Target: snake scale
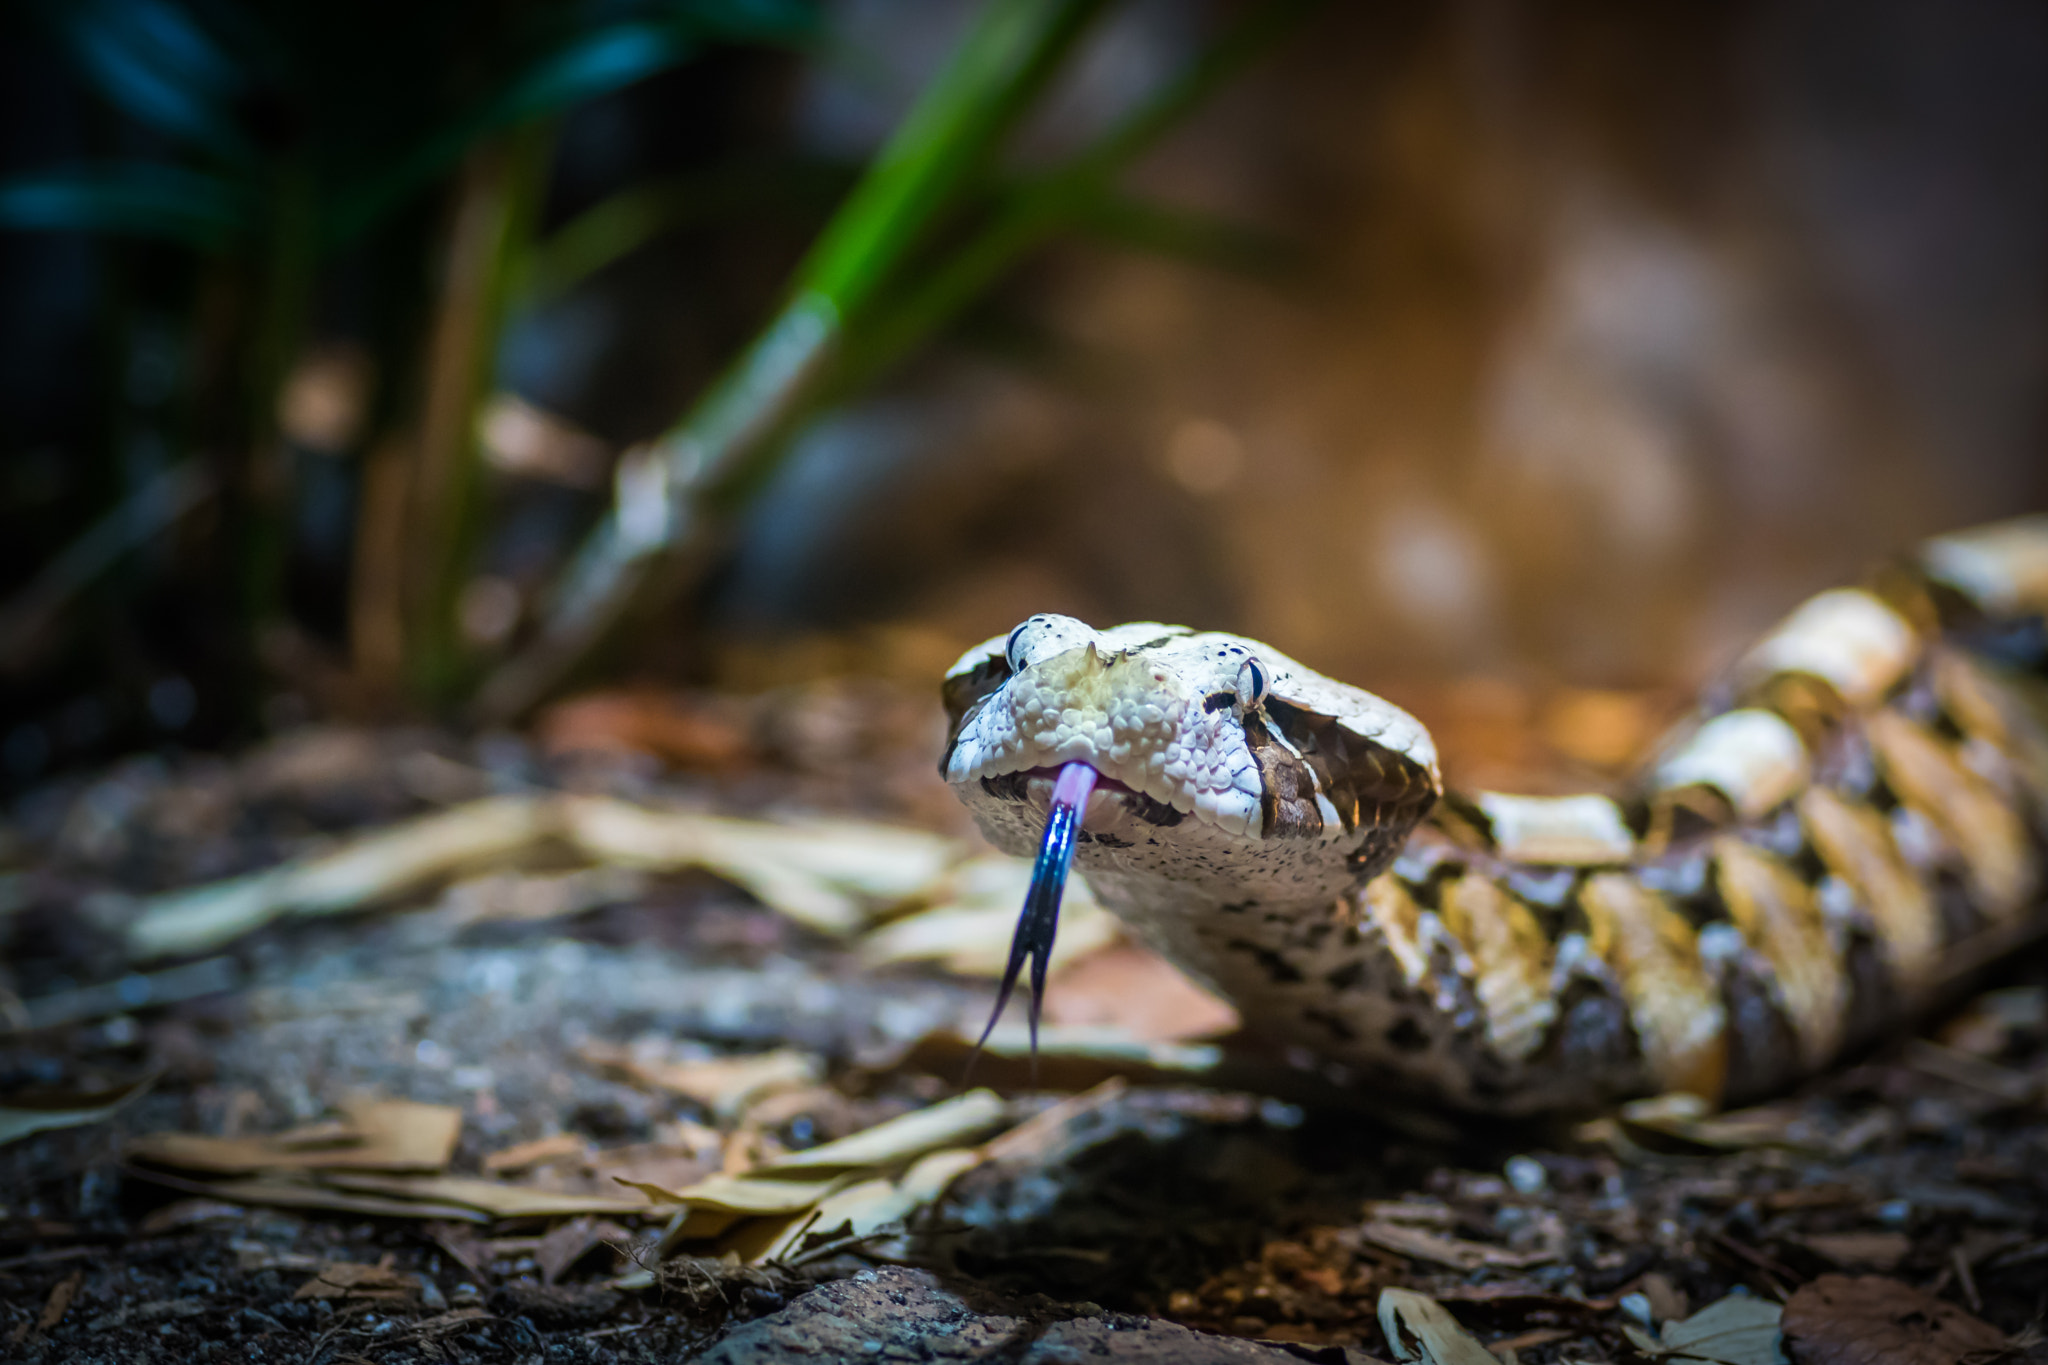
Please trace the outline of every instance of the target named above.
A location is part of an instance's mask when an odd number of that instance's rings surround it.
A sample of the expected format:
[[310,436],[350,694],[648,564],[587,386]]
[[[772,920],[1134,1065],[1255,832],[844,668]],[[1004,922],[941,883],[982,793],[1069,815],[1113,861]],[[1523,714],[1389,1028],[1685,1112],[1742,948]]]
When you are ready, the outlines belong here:
[[[1683,1090],[1725,1104],[1776,1091],[1930,1005],[1972,971],[2048,929],[2040,892],[2048,829],[2048,515],[1937,537],[1855,586],[1808,599],[1724,674],[1650,765],[1619,794],[1544,798],[1445,790],[1429,733],[1404,711],[1240,636],[1141,622],[1098,631],[1068,616],[1038,615],[963,655],[942,684],[951,730],[940,770],[997,847],[1025,856],[1067,839],[1091,888],[1136,937],[1234,1004],[1250,1030],[1313,1054],[1351,1078],[1464,1110],[1509,1115],[1589,1110],[1640,1095]],[[1066,864],[1047,850],[1010,964],[1035,956],[1034,1012]]]

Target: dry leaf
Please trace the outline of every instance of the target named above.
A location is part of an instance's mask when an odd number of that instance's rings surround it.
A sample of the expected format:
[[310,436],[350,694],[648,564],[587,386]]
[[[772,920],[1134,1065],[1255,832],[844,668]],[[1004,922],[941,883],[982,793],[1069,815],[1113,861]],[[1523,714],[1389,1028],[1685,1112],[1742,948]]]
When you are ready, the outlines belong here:
[[[184,1133],[147,1134],[130,1141],[129,1158],[189,1170],[223,1173],[342,1168],[396,1171],[429,1171],[444,1168],[453,1154],[462,1124],[459,1108],[404,1101],[356,1098],[341,1104],[349,1122],[346,1130],[324,1125],[316,1130],[324,1139],[308,1146],[302,1129],[272,1137],[220,1138]],[[343,1131],[354,1134],[353,1142],[339,1138]]]
[[1798,1111],[1786,1105],[1765,1105],[1743,1110],[1716,1113],[1709,1102],[1687,1092],[1674,1092],[1624,1104],[1617,1114],[1624,1127],[1673,1138],[1715,1150],[1740,1150],[1763,1146],[1815,1146],[1797,1126]]
[[521,796],[480,800],[354,838],[331,852],[240,877],[151,898],[128,931],[128,953],[136,960],[204,951],[228,943],[281,917],[323,915],[350,911],[441,882],[472,866],[502,863],[545,838],[553,823],[553,806],[545,800]]
[[551,1217],[590,1214],[668,1214],[668,1209],[617,1196],[557,1192],[473,1177],[451,1176],[394,1176],[333,1172],[319,1177],[322,1184],[333,1188],[465,1206],[502,1218]]
[[121,1086],[91,1092],[22,1091],[0,1099],[0,1146],[37,1132],[100,1122],[147,1090],[156,1078],[147,1076]]
[[650,1184],[678,1190],[720,1171],[716,1150],[708,1153],[699,1144],[647,1143],[597,1150],[588,1157],[589,1184],[584,1179],[552,1181],[546,1186],[563,1192],[610,1191],[615,1180]]
[[1433,1365],[1501,1365],[1499,1361],[1440,1304],[1425,1294],[1396,1288],[1382,1290],[1377,1305],[1378,1321],[1397,1361]]
[[1551,1251],[1513,1252],[1502,1248],[1436,1233],[1413,1225],[1370,1220],[1361,1229],[1361,1237],[1369,1243],[1414,1259],[1468,1271],[1482,1267],[1521,1268],[1556,1260],[1557,1256]]
[[2004,1334],[1959,1307],[1888,1277],[1824,1275],[1797,1291],[1784,1308],[1783,1327],[1788,1352],[1799,1365],[1958,1365],[1965,1357],[2004,1350],[2009,1344]]
[[866,902],[896,902],[914,896],[936,882],[959,853],[957,843],[928,833],[866,822],[821,820],[784,824],[656,810],[605,797],[562,797],[559,812],[565,833],[593,860],[655,871],[699,865],[741,886],[769,906],[812,929],[839,937],[859,931],[870,918]]
[[381,1265],[335,1262],[326,1265],[294,1293],[294,1299],[357,1299],[398,1302],[417,1298],[421,1292],[420,1284],[413,1275]]
[[1678,1365],[1784,1365],[1785,1359],[1779,1347],[1781,1306],[1747,1295],[1729,1295],[1685,1319],[1664,1324],[1660,1339],[1634,1328],[1623,1329],[1640,1351],[1654,1359]]
[[935,884],[960,853],[957,842],[924,832],[856,821],[815,821],[788,825],[645,808],[615,798],[507,796],[482,799],[347,840],[330,851],[245,876],[153,897],[128,930],[128,954],[139,960],[218,947],[281,918],[345,913],[419,892],[478,868],[502,869],[522,855],[565,841],[596,864],[658,872],[700,865],[732,881],[782,913],[820,932],[844,936],[865,927],[871,905],[901,902]]
[[618,1181],[632,1186],[658,1201],[723,1212],[752,1215],[793,1213],[807,1210],[850,1180],[841,1173],[805,1178],[774,1179],[751,1177],[717,1176],[674,1191],[642,1182]]
[[272,1207],[299,1208],[397,1218],[489,1222],[490,1215],[469,1206],[411,1200],[346,1191],[283,1175],[208,1182],[189,1181],[146,1170],[138,1172],[153,1181],[223,1201]]
[[603,1244],[628,1242],[632,1236],[628,1230],[613,1222],[584,1215],[552,1228],[541,1238],[533,1254],[544,1284],[553,1285],[560,1276],[588,1253]]
[[491,1257],[487,1242],[474,1228],[458,1223],[432,1222],[422,1229],[428,1238],[480,1283],[487,1279],[487,1270]]
[[550,1161],[583,1156],[589,1149],[588,1140],[574,1134],[560,1133],[513,1146],[487,1155],[483,1160],[483,1169],[494,1174],[520,1171]]
[[[811,1230],[841,1237],[864,1238],[905,1222],[916,1212],[936,1202],[956,1178],[982,1163],[983,1155],[975,1150],[951,1149],[927,1154],[897,1181],[875,1180],[852,1185],[820,1202],[814,1222],[805,1221]],[[806,1223],[789,1226],[752,1256],[740,1252],[748,1262],[785,1259],[798,1250],[806,1231]]]
[[986,1160],[1031,1165],[1046,1164],[1050,1154],[1065,1142],[1070,1131],[1083,1118],[1120,1099],[1129,1089],[1129,1083],[1118,1077],[1112,1077],[1079,1094],[1070,1096],[1036,1113],[1022,1123],[983,1144],[981,1150]]
[[978,1137],[1000,1124],[1008,1114],[1004,1102],[990,1090],[978,1089],[887,1121],[841,1139],[783,1157],[759,1167],[759,1174],[840,1169],[876,1169],[896,1166],[939,1148],[959,1145]]
[[[868,934],[859,945],[864,964],[870,967],[917,961],[937,961],[954,974],[998,978],[1003,974],[1016,921],[1030,882],[1032,864],[1027,860],[989,854],[955,868],[949,891],[932,907],[893,921]],[[1056,973],[1117,941],[1120,932],[1115,919],[1097,903],[1083,881],[1075,877],[1067,886],[1049,970]]]
[[594,1045],[583,1048],[579,1054],[593,1065],[647,1087],[677,1093],[707,1106],[723,1121],[737,1116],[753,1101],[768,1094],[809,1087],[823,1075],[823,1063],[813,1055],[793,1049],[780,1049],[758,1054],[675,1063],[637,1060],[624,1048]]
[[32,1320],[25,1320],[6,1338],[9,1349],[19,1347],[32,1336],[44,1335],[59,1324],[75,1298],[84,1280],[84,1269],[78,1269],[53,1286],[40,1313]]

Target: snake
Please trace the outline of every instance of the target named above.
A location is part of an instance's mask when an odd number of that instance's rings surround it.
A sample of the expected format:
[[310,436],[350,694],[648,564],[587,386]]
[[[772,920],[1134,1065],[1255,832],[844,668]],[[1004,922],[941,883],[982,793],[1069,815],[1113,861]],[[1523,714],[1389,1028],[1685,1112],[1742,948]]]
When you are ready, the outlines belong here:
[[996,1006],[999,1015],[1028,963],[1033,1047],[1062,890],[1071,864],[1132,936],[1235,1007],[1247,1032],[1311,1059],[1344,1081],[1475,1113],[1520,1116],[1599,1110],[1637,1097],[1684,1092],[1718,1106],[1753,1101],[1789,1087],[1952,997],[1958,985],[2048,930],[2041,892],[2048,833],[2048,515],[2031,515],[1940,536],[1800,605],[1716,676],[1642,769],[1610,791],[1541,796],[1446,787],[1430,732],[1410,713],[1243,636],[1144,621],[1098,630],[1068,615],[1039,614],[965,652],[941,683],[949,730],[939,770],[992,845],[1037,861]]

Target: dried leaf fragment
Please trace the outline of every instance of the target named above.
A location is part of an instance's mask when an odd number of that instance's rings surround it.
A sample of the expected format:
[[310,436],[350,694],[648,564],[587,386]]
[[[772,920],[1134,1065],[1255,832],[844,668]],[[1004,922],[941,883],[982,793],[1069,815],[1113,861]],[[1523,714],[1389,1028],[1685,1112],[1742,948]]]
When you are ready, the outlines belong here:
[[498,1218],[546,1217],[609,1214],[629,1215],[667,1212],[623,1196],[554,1191],[466,1176],[392,1176],[335,1172],[321,1178],[321,1184],[341,1189],[473,1208]]
[[1360,1234],[1368,1243],[1413,1259],[1467,1271],[1483,1267],[1522,1268],[1555,1260],[1558,1256],[1547,1250],[1515,1252],[1481,1243],[1433,1232],[1423,1227],[1375,1219],[1364,1224]]
[[20,1346],[32,1336],[40,1337],[48,1332],[60,1322],[76,1297],[84,1278],[84,1269],[78,1269],[52,1287],[43,1307],[37,1317],[31,1320],[24,1319],[7,1338],[7,1346],[12,1349]]
[[1780,1348],[1781,1306],[1744,1294],[1733,1294],[1719,1300],[1686,1319],[1665,1324],[1660,1339],[1637,1329],[1624,1329],[1632,1342],[1648,1357],[1678,1365],[1784,1365],[1785,1358]]
[[823,1076],[823,1064],[815,1055],[794,1049],[778,1049],[754,1054],[680,1062],[645,1061],[635,1058],[628,1049],[607,1045],[588,1045],[580,1051],[583,1059],[601,1070],[649,1088],[679,1094],[706,1106],[718,1117],[729,1121],[764,1096],[812,1086]]
[[1785,1306],[1783,1324],[1787,1350],[1796,1365],[1956,1365],[1968,1356],[2005,1350],[2009,1343],[2001,1332],[1959,1307],[1886,1276],[1823,1275],[1799,1290]]
[[591,1146],[586,1138],[570,1133],[559,1133],[551,1136],[533,1140],[488,1154],[483,1160],[483,1169],[494,1174],[516,1172],[551,1161],[583,1156]]
[[272,1137],[224,1138],[176,1132],[141,1135],[128,1145],[129,1157],[159,1165],[220,1174],[320,1168],[344,1168],[395,1171],[429,1171],[443,1169],[453,1155],[461,1125],[460,1108],[395,1100],[356,1098],[342,1103],[347,1126],[323,1125],[314,1130],[296,1130]]
[[356,1299],[382,1301],[403,1301],[418,1297],[421,1292],[419,1282],[413,1275],[382,1265],[341,1262],[334,1262],[326,1265],[294,1293],[294,1299]]
[[762,1173],[888,1167],[898,1165],[940,1148],[957,1145],[985,1134],[1002,1122],[1008,1111],[1003,1101],[991,1090],[977,1089],[940,1103],[883,1122],[842,1139],[785,1156],[761,1167]]
[[1405,1289],[1389,1288],[1382,1291],[1377,1306],[1378,1320],[1397,1361],[1422,1365],[1501,1365],[1479,1340],[1464,1329],[1438,1301],[1426,1295]]

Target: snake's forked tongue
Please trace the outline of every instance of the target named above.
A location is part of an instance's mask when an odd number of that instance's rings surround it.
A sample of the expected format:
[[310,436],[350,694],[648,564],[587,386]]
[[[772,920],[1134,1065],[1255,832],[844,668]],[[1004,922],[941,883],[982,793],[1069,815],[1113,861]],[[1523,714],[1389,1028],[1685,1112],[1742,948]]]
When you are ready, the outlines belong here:
[[1035,1070],[1038,1028],[1050,955],[1055,941],[1059,910],[1085,808],[1099,774],[1086,762],[1069,762],[1060,769],[1054,785],[1047,822],[1014,936],[994,1011],[974,1049],[977,1056],[1007,1004],[1026,961],[1031,962],[1029,1024],[1033,1061]]

